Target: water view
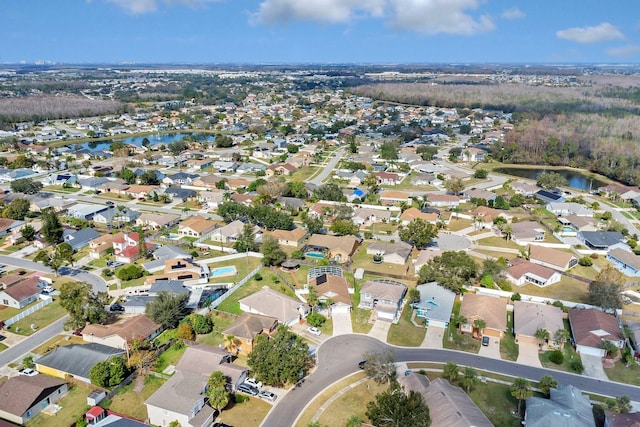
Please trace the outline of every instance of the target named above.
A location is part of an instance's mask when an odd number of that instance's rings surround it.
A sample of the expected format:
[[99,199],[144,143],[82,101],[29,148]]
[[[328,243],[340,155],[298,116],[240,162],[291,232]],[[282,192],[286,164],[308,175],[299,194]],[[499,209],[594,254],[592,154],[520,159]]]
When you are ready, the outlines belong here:
[[558,173],[566,179],[569,187],[585,191],[595,190],[606,185],[604,182],[599,180],[575,171],[565,169],[553,170],[547,170],[543,168],[533,168],[529,167],[523,168],[513,168],[507,167],[505,168],[498,168],[494,169],[495,172],[529,179],[536,180],[539,175],[545,171]]
[[[124,139],[118,139],[118,141],[122,141],[126,144],[137,146],[141,146],[144,139],[147,138],[151,145],[162,144],[166,145],[179,140],[186,136],[192,136],[202,141],[215,141],[215,135],[196,133],[160,133],[151,135],[126,138]],[[105,141],[80,143],[83,149],[87,149],[91,151],[108,150],[113,140],[109,140]]]

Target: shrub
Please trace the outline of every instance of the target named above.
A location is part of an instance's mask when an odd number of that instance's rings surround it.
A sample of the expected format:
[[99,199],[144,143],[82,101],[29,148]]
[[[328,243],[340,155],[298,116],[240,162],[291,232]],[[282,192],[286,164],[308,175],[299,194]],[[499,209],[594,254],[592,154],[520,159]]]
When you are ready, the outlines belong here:
[[291,256],[295,259],[304,259],[305,257],[304,253],[300,250],[296,250],[292,252]]
[[564,356],[562,352],[559,350],[553,350],[549,356],[549,360],[553,363],[558,365],[562,364],[564,360]]
[[501,290],[509,292],[512,290],[512,286],[510,282],[504,279],[500,279],[497,283]]
[[562,301],[557,300],[552,303],[553,306],[558,307],[562,309],[564,309],[564,305],[563,305]]
[[521,295],[519,293],[515,293],[511,296],[511,300],[514,301],[520,301],[521,299]]
[[206,334],[211,332],[213,328],[212,320],[202,314],[194,313],[185,318],[185,323],[189,323],[193,329],[196,334]]
[[582,364],[580,360],[573,360],[570,364],[570,369],[575,372],[581,375],[584,370],[583,364]]
[[260,281],[264,278],[258,273],[256,273],[253,278],[257,281]]
[[242,403],[249,401],[249,397],[238,393],[237,392],[234,396],[234,399],[235,403],[239,404]]
[[316,327],[320,327],[325,323],[326,319],[324,316],[314,311],[315,312],[313,312],[307,316],[307,322],[312,326]]
[[364,234],[364,238],[367,239],[372,239],[373,237],[373,233],[369,231],[365,231]]
[[102,270],[102,274],[106,277],[110,277],[114,274],[113,273],[110,268],[106,268]]
[[140,267],[134,264],[129,265],[121,268],[116,272],[116,277],[123,281],[127,281],[137,279],[143,276],[144,270]]
[[578,262],[579,265],[582,266],[588,267],[593,265],[593,262],[591,258],[587,256],[583,256],[585,257],[580,258]]
[[195,340],[196,336],[192,326],[187,323],[182,323],[178,325],[178,332],[177,334],[178,338],[189,340]]

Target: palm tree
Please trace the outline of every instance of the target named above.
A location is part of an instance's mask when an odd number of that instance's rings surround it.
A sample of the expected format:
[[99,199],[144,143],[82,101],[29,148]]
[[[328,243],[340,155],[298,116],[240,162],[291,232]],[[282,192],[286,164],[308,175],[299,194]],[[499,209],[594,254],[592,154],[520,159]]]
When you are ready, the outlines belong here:
[[459,371],[458,366],[456,363],[452,362],[447,362],[444,367],[443,369],[443,373],[444,377],[448,379],[451,382],[456,382],[459,376]]
[[568,341],[570,337],[570,333],[566,329],[562,328],[564,329],[560,329],[555,332],[554,337],[555,341],[559,343],[560,345],[560,350],[563,351],[564,349],[564,344]]
[[224,348],[231,352],[235,351],[237,355],[239,345],[241,342],[238,338],[233,335],[230,334],[225,336],[226,343]]
[[456,313],[452,318],[452,323],[457,327],[459,327],[460,324],[464,324],[468,322],[467,321],[466,317],[458,313]]
[[475,385],[478,381],[477,372],[474,368],[470,367],[465,367],[465,368],[462,374],[461,381],[462,384],[465,388],[468,394],[471,388],[471,387]]
[[607,340],[603,340],[601,346],[606,352],[606,356],[610,357],[614,357],[617,355],[618,351],[618,347],[612,342]]
[[510,240],[512,236],[513,230],[512,226],[511,224],[507,224],[504,228],[503,232],[504,232],[506,241],[507,240]]
[[535,337],[540,341],[538,346],[542,347],[547,343],[550,337],[549,331],[543,328],[538,328],[535,333]]
[[474,320],[473,324],[474,328],[474,335],[476,336],[480,336],[482,331],[486,326],[486,323],[484,319],[479,318],[475,320]]
[[410,302],[410,304],[414,304],[420,302],[420,293],[418,289],[417,288],[413,288],[409,290],[408,295]]
[[542,393],[546,395],[545,396],[549,397],[551,388],[556,388],[558,385],[558,383],[552,376],[548,375],[543,375],[540,379],[539,384],[539,388]]
[[518,413],[521,417],[521,407],[522,401],[533,395],[530,385],[526,379],[522,378],[516,378],[510,388],[511,395],[518,400]]

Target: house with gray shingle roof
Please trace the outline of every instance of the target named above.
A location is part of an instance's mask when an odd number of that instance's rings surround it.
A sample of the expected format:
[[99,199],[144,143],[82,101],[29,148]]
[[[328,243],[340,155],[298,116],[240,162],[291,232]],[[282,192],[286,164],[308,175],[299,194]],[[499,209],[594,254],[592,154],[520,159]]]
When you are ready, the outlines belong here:
[[89,377],[89,371],[95,364],[105,361],[114,356],[120,356],[124,354],[124,350],[111,347],[96,343],[84,344],[86,345],[74,344],[58,347],[35,360],[36,368],[39,372],[63,379],[68,375],[80,381],[91,384]]
[[550,389],[550,399],[538,397],[530,397],[526,399],[526,409],[525,418],[523,423],[528,427],[542,427],[557,426],[580,427],[595,427],[595,422],[589,397],[583,394],[581,390],[572,385],[561,385],[556,388]]
[[68,386],[66,382],[46,375],[37,375],[35,376],[15,376],[0,384],[0,417],[1,419],[5,419],[18,424],[23,425],[37,415],[43,409],[49,405],[55,403],[65,396],[68,390]]

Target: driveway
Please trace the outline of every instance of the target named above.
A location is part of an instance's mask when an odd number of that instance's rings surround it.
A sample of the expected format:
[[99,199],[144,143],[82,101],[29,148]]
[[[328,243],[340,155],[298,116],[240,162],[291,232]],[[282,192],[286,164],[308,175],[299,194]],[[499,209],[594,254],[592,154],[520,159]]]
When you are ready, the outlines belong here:
[[453,234],[446,233],[444,232],[440,232],[435,240],[437,246],[440,250],[445,251],[456,251],[468,249],[471,245],[470,240],[465,237]]
[[353,334],[352,326],[351,317],[350,313],[332,313],[333,327],[333,336],[348,334]]
[[500,350],[500,342],[499,338],[495,337],[490,337],[489,346],[481,346],[478,355],[495,359],[501,359]]
[[535,367],[542,367],[539,357],[538,345],[535,343],[521,341],[518,345],[519,345],[519,350],[517,362],[524,365]]
[[433,326],[429,326],[426,333],[425,337],[420,347],[424,348],[441,349],[443,348],[443,337],[445,333],[446,329],[441,327]]
[[581,353],[580,355],[582,363],[584,367],[583,375],[594,378],[602,380],[609,380],[605,372],[602,364],[601,357],[597,356],[583,354]]
[[385,343],[387,342],[388,333],[392,323],[388,321],[380,320],[376,320],[373,326],[368,335],[373,337]]

